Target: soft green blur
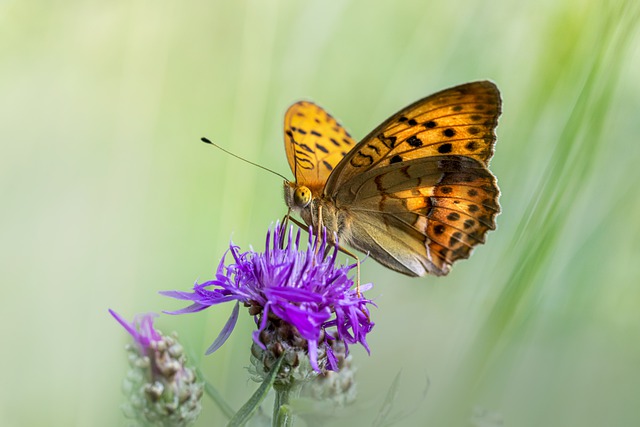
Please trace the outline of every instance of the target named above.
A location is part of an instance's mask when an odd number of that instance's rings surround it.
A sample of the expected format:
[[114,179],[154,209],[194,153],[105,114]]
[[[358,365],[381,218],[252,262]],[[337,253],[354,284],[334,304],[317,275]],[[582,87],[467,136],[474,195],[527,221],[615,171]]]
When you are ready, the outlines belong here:
[[[397,373],[401,376],[388,421],[407,426],[469,426],[502,418],[507,426],[640,426],[640,148],[639,9],[638,1],[387,1],[130,1],[65,0],[50,2],[0,1],[0,212],[1,342],[0,419],[1,426],[122,426],[120,383],[126,369],[126,333],[106,312],[110,307],[130,319],[137,312],[172,310],[183,305],[157,294],[158,290],[190,288],[194,281],[209,279],[231,238],[243,248],[263,248],[266,228],[285,213],[281,179],[198,142],[204,135],[240,155],[290,177],[283,146],[282,117],[289,104],[301,98],[313,99],[337,116],[356,137],[361,137],[389,115],[414,100],[447,87],[474,80],[491,79],[502,90],[504,105],[492,167],[502,190],[499,226],[469,260],[459,262],[447,278],[408,279],[368,261],[363,265],[363,282],[375,281],[371,356],[356,348],[360,402],[335,425],[371,425]],[[257,387],[246,375],[253,319],[243,314],[231,340],[213,356],[203,357],[233,307],[223,306],[195,315],[160,318],[159,325],[166,333],[176,329],[200,366],[233,407],[238,409]],[[207,400],[198,426],[219,425],[227,419]]]

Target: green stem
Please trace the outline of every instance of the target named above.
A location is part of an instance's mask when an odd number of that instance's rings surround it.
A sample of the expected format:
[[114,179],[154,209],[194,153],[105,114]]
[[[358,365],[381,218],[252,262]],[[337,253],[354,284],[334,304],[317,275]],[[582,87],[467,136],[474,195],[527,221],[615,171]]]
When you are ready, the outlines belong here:
[[273,387],[276,392],[274,403],[273,417],[272,422],[272,427],[291,427],[293,424],[294,417],[289,404],[291,398],[297,398],[301,388],[297,383],[293,383],[286,385],[277,384]]
[[251,397],[232,418],[227,425],[229,427],[243,427],[259,407],[273,385],[278,373],[283,360],[285,356],[281,356],[272,367],[271,371],[256,391]]

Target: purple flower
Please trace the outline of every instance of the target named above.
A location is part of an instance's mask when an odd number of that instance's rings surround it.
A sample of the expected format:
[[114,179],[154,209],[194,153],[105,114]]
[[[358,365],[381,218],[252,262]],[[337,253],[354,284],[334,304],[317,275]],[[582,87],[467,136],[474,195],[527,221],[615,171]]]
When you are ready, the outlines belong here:
[[125,320],[113,310],[109,309],[109,313],[128,331],[133,338],[139,349],[141,354],[144,354],[150,346],[152,342],[157,342],[162,339],[162,335],[153,328],[153,319],[159,315],[153,313],[139,314],[134,318],[133,322],[128,322]]
[[183,426],[192,425],[200,414],[204,385],[198,379],[195,368],[189,366],[183,349],[176,334],[165,336],[153,327],[153,322],[157,314],[151,313],[137,315],[132,322],[128,322],[111,309],[110,314],[127,330],[134,339],[135,345],[126,345],[130,368],[123,382],[123,390],[129,399],[123,406],[124,416],[139,421],[134,425],[158,425]]
[[[253,251],[241,252],[239,248],[231,243],[229,251],[235,261],[225,266],[225,255],[219,265],[214,279],[200,284],[196,283],[192,292],[169,291],[160,292],[164,295],[193,302],[190,306],[169,314],[193,313],[217,304],[235,300],[236,306],[226,325],[206,354],[212,353],[226,341],[235,326],[240,301],[249,308],[258,328],[253,334],[253,341],[264,350],[266,345],[260,339],[269,319],[274,317],[294,327],[306,343],[308,356],[313,369],[318,372],[318,347],[322,346],[326,352],[329,369],[337,369],[336,359],[327,340],[337,339],[343,341],[348,350],[348,344],[360,343],[369,352],[366,337],[374,325],[370,320],[367,304],[374,304],[352,288],[353,280],[346,275],[356,264],[336,267],[337,245],[327,249],[326,229],[322,239],[315,239],[310,227],[307,250],[300,249],[300,230],[293,241],[291,229],[285,246],[280,243],[285,240],[286,230],[276,223],[275,230],[267,233],[266,248],[263,253]],[[359,287],[360,293],[371,288],[371,283]]]

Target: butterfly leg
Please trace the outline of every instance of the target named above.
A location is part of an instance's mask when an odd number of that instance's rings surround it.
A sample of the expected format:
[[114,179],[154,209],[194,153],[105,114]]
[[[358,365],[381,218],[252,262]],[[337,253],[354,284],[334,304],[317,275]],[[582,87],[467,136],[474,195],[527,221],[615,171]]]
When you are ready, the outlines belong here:
[[[358,256],[354,254],[338,244],[338,249],[342,252],[356,260],[356,269],[357,273],[356,288],[356,292],[359,299],[361,296],[359,285],[360,285],[360,262]],[[316,229],[316,248],[315,255],[317,256],[319,250],[320,244],[319,240],[321,237],[320,231],[323,226],[322,205],[318,206],[318,226]]]
[[321,235],[321,230],[323,226],[322,209],[322,205],[321,205],[319,206],[318,207],[318,224],[315,230],[316,236],[315,249],[315,253],[313,254],[317,257],[319,251]]
[[296,225],[303,230],[308,231],[308,226],[297,220],[293,217],[289,216],[287,216],[287,219],[294,223]]
[[282,231],[279,246],[282,249],[284,245],[285,236],[286,232],[286,227],[288,223],[289,220],[292,220],[292,222],[296,223],[296,225],[300,226],[300,224],[292,219],[290,215],[291,209],[289,208],[287,212],[283,218],[281,223],[282,225]]
[[[357,271],[356,280],[356,288],[357,296],[361,298],[361,294],[359,289],[360,281],[360,261],[358,256],[342,246],[338,245],[338,250],[356,260],[356,273]],[[289,215],[289,211],[285,217],[288,221],[289,220],[299,227],[304,230],[308,230],[307,226],[293,217]],[[325,257],[331,248],[327,246],[326,250]],[[315,250],[319,250],[319,245],[317,245]],[[319,214],[319,220],[323,217]],[[320,234],[318,232],[317,236]]]

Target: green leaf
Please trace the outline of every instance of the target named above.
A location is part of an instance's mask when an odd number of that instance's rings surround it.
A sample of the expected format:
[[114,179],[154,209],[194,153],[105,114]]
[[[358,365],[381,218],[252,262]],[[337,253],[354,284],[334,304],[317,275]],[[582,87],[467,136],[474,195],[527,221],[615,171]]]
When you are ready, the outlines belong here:
[[243,426],[253,415],[269,392],[275,380],[283,359],[282,355],[274,365],[269,375],[251,397],[232,418],[227,425],[230,427]]

